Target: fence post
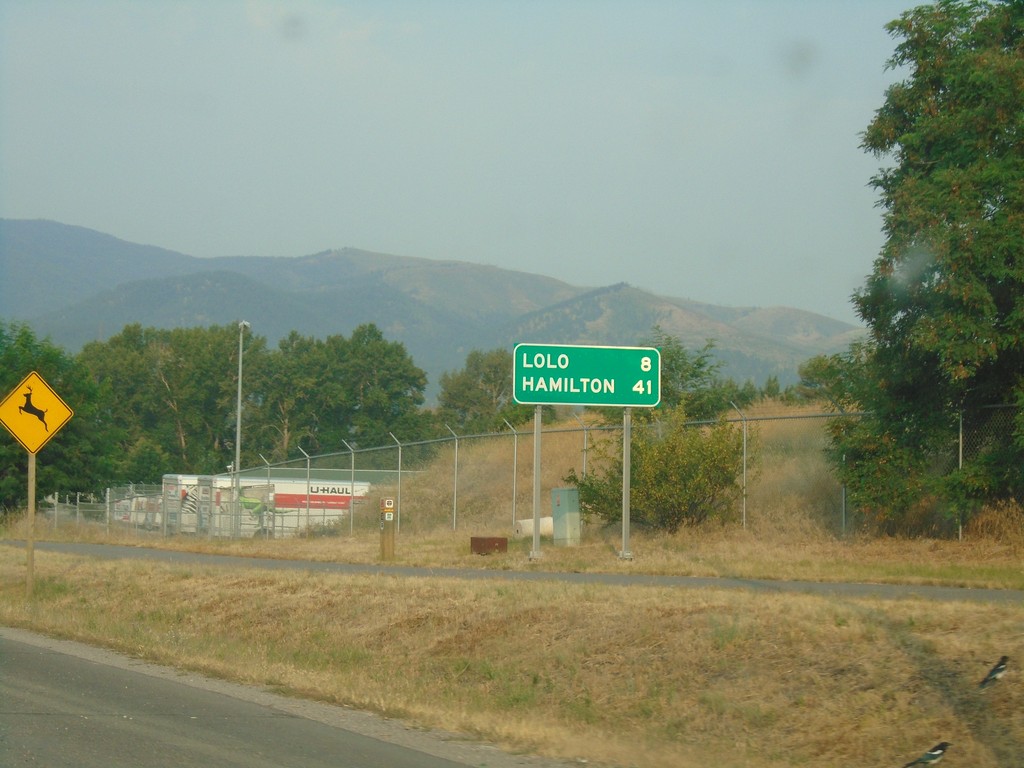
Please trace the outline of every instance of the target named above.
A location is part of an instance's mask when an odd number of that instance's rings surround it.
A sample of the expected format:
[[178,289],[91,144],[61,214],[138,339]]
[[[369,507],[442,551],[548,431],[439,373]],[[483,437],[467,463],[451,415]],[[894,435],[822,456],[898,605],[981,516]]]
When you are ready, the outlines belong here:
[[580,425],[584,434],[582,460],[582,476],[585,480],[587,474],[588,438],[589,437],[587,425],[574,413],[572,414],[574,418]]
[[446,429],[453,435],[455,441],[454,446],[453,502],[452,521],[452,531],[456,530],[457,508],[458,474],[459,436],[446,424],[445,424]]
[[350,507],[349,511],[350,523],[350,536],[354,535],[354,523],[353,523],[355,508],[355,468],[354,451],[347,441],[343,439],[341,441],[349,451],[351,460],[350,469],[351,473],[350,478]]
[[847,491],[845,479],[845,473],[846,455],[844,452],[842,456],[843,470],[843,476],[844,478],[841,487],[841,503],[842,525],[842,534],[845,538],[846,532],[846,493]]
[[[963,410],[960,408],[959,415],[958,453],[958,471],[962,471],[963,463]],[[958,528],[958,540],[962,542],[962,513],[959,503],[957,506]]]
[[309,527],[310,523],[310,458],[311,458],[301,446],[296,446],[306,459],[306,526]]
[[743,436],[742,475],[742,526],[745,530],[746,524],[747,477],[747,422],[744,414],[734,402],[730,401],[730,403],[739,414],[742,422]]
[[503,419],[504,423],[509,427],[513,434],[514,453],[513,462],[512,491],[512,525],[515,530],[516,518],[517,470],[518,456],[518,433],[514,427],[509,423],[507,419]]
[[[265,493],[267,496],[267,502],[269,498],[271,483],[271,465],[261,453],[257,453],[267,468],[267,480]],[[263,531],[265,540],[269,536],[265,518],[267,513],[268,505],[264,503],[259,524]],[[273,521],[273,510],[270,509],[271,521]]]

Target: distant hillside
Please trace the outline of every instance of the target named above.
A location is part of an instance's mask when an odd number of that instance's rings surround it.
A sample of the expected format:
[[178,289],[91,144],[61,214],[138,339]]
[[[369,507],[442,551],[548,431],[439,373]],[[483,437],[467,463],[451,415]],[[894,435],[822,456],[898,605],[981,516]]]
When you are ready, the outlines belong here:
[[0,316],[25,320],[32,319],[49,310],[82,301],[101,291],[129,281],[174,275],[184,275],[197,270],[195,263],[200,260],[160,248],[129,243],[95,231],[46,221],[0,220]]
[[772,374],[784,385],[796,381],[798,365],[813,355],[843,350],[862,330],[832,318],[788,308],[731,308],[654,295],[623,283],[595,289],[574,286],[543,276],[456,261],[438,261],[347,249],[296,257],[229,257],[201,259],[152,246],[137,245],[91,230],[49,221],[0,220],[0,318],[27,322],[38,332],[73,352],[89,341],[109,338],[130,323],[164,328],[230,324],[244,318],[272,345],[293,330],[309,336],[347,335],[360,324],[372,322],[390,339],[402,342],[416,363],[428,373],[432,397],[442,372],[461,368],[469,351],[511,346],[520,341],[622,345],[641,344],[656,324],[694,350],[713,339],[723,375],[760,384]]
[[723,363],[723,373],[739,381],[751,379],[760,384],[771,374],[787,384],[796,381],[796,367],[811,356],[842,350],[862,331],[844,323],[803,311],[782,308],[715,311],[713,307],[690,301],[655,296],[624,283],[589,292],[527,314],[516,320],[503,338],[509,343],[519,340],[541,340],[552,343],[620,344],[620,329],[631,328],[637,333],[637,340],[649,335],[656,325],[679,339],[687,349],[699,349],[709,340],[714,340],[716,357]]

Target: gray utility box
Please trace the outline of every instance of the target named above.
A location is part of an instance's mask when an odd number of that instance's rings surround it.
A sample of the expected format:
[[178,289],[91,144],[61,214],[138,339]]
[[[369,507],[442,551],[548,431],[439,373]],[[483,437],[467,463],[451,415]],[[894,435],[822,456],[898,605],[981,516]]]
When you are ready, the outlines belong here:
[[553,543],[557,546],[574,546],[580,544],[581,534],[581,527],[579,493],[578,488],[553,488],[551,495],[552,503]]

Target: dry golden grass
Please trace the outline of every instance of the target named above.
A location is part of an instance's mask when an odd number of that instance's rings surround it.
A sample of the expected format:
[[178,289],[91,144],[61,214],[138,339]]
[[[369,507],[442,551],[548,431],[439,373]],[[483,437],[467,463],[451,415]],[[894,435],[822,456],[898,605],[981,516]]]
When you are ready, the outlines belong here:
[[[0,546],[0,622],[102,645],[147,659],[375,711],[488,739],[510,748],[610,765],[685,768],[689,766],[900,765],[941,739],[953,742],[949,765],[1017,766],[1024,751],[1024,679],[1014,666],[1002,682],[982,694],[976,684],[1000,655],[1024,659],[1024,605],[890,601],[721,590],[323,574],[99,561],[36,550],[36,600],[25,604],[23,552]],[[668,536],[631,532],[632,562],[618,559],[622,529],[588,526],[579,547],[555,547],[545,539],[540,560],[529,559],[532,540],[511,539],[507,555],[470,555],[470,535],[508,535],[512,517],[510,443],[464,441],[460,448],[457,525],[452,531],[453,489],[436,478],[449,478],[453,454],[440,454],[436,470],[405,482],[396,564],[459,568],[644,573],[1024,588],[1024,516],[1019,508],[988,509],[972,521],[962,541],[837,538],[821,509],[835,494],[812,464],[822,458],[793,423],[761,424],[754,438],[772,458],[751,480],[746,528],[738,517]],[[380,559],[375,497],[355,520],[355,533],[317,539],[220,541],[182,537],[143,544],[248,556],[373,563]],[[579,434],[544,436],[544,498],[581,459]],[[517,518],[532,515],[531,445],[520,439]],[[80,529],[75,535],[101,540],[103,531]],[[7,537],[25,536],[16,525]]]
[[1024,745],[1024,691],[1016,671],[984,694],[975,687],[993,661],[1005,652],[1018,659],[1024,636],[1024,606],[862,600],[730,591],[445,579],[354,576],[107,561],[36,551],[36,599],[28,606],[23,599],[24,554],[15,548],[0,548],[0,622],[114,648],[129,654],[238,681],[273,686],[290,693],[345,704],[498,742],[507,748],[613,765],[686,766],[890,765],[943,739],[954,742],[959,765],[1001,766]]

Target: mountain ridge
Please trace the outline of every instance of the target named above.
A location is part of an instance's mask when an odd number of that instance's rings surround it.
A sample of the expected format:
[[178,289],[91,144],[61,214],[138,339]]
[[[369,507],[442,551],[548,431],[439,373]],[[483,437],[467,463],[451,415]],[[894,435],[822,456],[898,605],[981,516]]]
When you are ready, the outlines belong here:
[[345,248],[292,257],[234,256],[199,258],[155,246],[135,244],[94,230],[45,220],[0,219],[0,319],[24,322],[74,353],[89,341],[109,339],[131,322],[161,328],[229,324],[244,318],[272,345],[292,331],[315,337],[349,333],[359,325],[373,322],[389,340],[402,342],[416,364],[428,373],[428,395],[434,394],[442,372],[460,369],[472,349],[510,348],[517,342],[627,346],[641,344],[657,325],[690,349],[700,349],[710,339],[723,376],[760,383],[774,375],[783,385],[796,381],[798,365],[811,356],[844,350],[864,330],[838,320],[802,310],[783,307],[726,307],[653,294],[625,283],[595,287],[575,286],[553,278],[491,266],[451,260],[433,260]]

